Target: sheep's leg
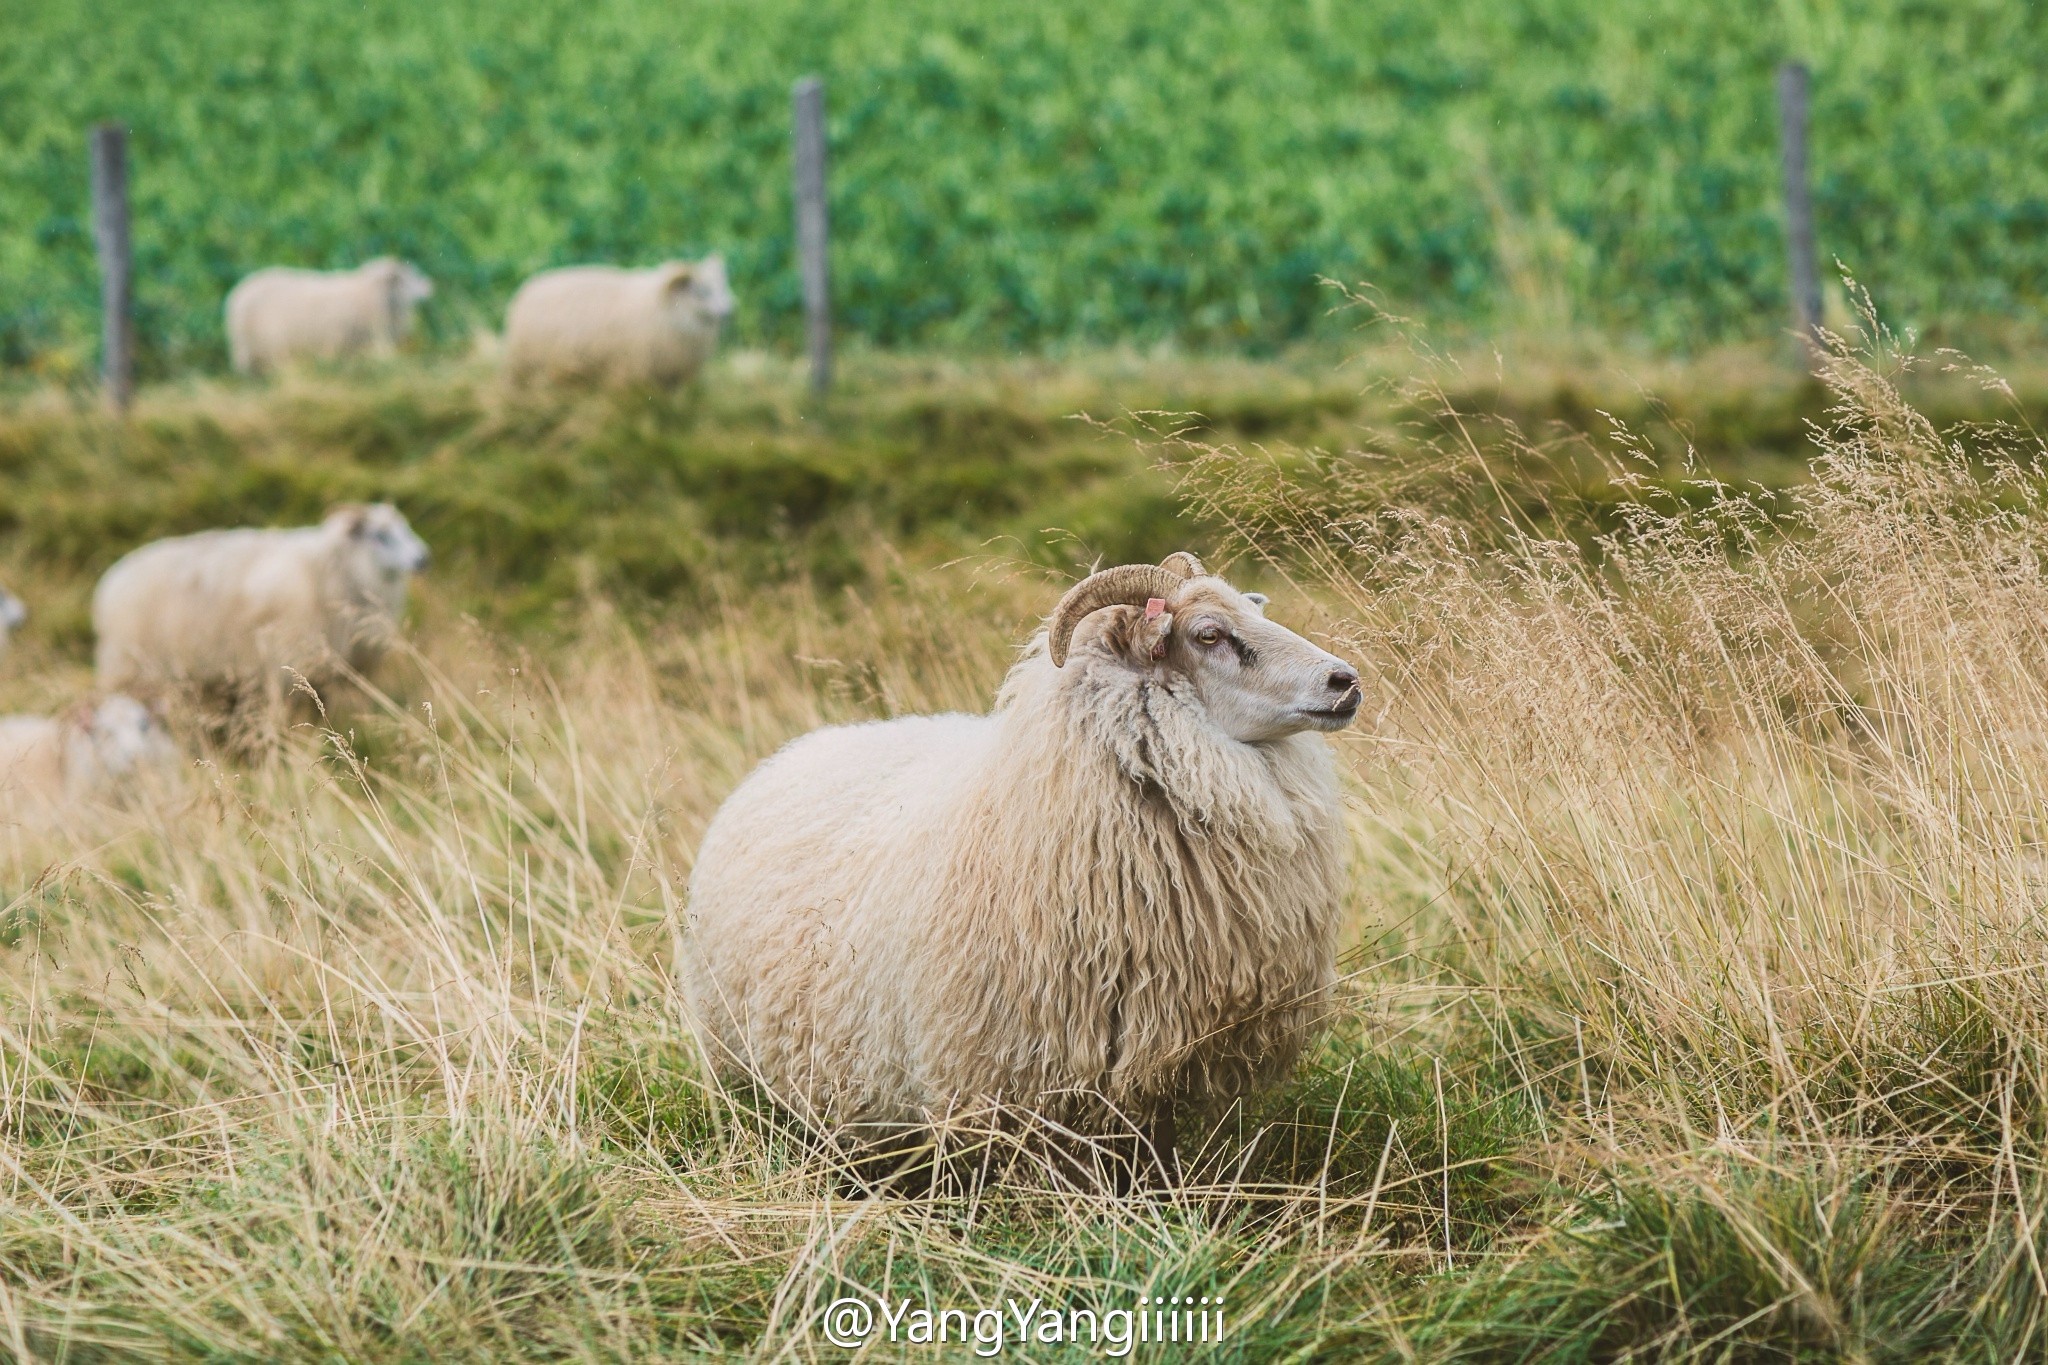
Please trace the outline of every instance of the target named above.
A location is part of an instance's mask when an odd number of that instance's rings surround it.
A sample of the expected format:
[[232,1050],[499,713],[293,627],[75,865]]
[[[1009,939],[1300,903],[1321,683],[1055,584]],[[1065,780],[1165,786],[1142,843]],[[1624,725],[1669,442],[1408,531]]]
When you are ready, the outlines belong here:
[[291,698],[287,690],[287,675],[282,669],[240,677],[219,687],[218,713],[223,723],[223,738],[230,747],[252,756],[276,754],[289,728],[289,709]]
[[943,1158],[933,1135],[920,1127],[906,1124],[855,1124],[833,1136],[836,1172],[843,1191],[863,1198],[886,1193],[914,1195],[929,1191],[937,1185]]
[[1141,1131],[1141,1164],[1161,1187],[1171,1187],[1180,1184],[1182,1177],[1177,1141],[1177,1125],[1172,1108],[1167,1107],[1155,1112]]
[[281,669],[273,668],[266,673],[261,692],[260,742],[266,750],[274,752],[281,747],[283,737],[289,727],[288,710],[290,698],[286,688],[286,676]]

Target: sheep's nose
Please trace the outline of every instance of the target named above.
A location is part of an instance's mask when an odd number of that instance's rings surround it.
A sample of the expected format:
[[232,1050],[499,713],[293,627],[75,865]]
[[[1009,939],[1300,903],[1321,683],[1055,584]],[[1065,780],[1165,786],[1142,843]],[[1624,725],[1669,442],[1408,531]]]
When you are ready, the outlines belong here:
[[1359,684],[1359,674],[1348,668],[1338,668],[1328,675],[1327,684],[1331,691],[1340,694],[1348,692]]

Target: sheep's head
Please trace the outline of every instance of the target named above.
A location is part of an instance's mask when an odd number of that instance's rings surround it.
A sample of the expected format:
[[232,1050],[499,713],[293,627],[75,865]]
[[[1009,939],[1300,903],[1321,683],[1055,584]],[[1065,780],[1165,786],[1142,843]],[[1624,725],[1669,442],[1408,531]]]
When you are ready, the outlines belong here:
[[0,645],[4,645],[9,635],[26,623],[28,616],[27,609],[20,599],[3,588],[0,588]]
[[424,571],[432,560],[429,549],[412,530],[403,513],[389,503],[343,505],[330,512],[325,523],[364,550],[380,575],[395,580]]
[[671,310],[689,314],[692,320],[706,319],[716,328],[734,311],[736,301],[730,288],[722,255],[714,254],[696,262],[672,262],[662,268],[662,287],[664,301]]
[[123,694],[113,694],[82,706],[72,715],[67,747],[66,768],[74,780],[88,785],[97,780],[125,778],[146,771],[162,772],[176,763],[178,750],[161,718],[142,702]]
[[380,257],[364,264],[362,270],[385,283],[394,313],[405,311],[433,296],[434,290],[431,279],[411,263],[392,257]]
[[1159,565],[1128,565],[1101,571],[1071,588],[1049,619],[1047,649],[1053,664],[1063,667],[1071,653],[1084,650],[1138,672],[1177,674],[1191,681],[1211,721],[1236,740],[1256,743],[1304,731],[1341,729],[1355,718],[1363,696],[1357,671],[1264,615],[1264,595],[1240,592],[1219,577],[1206,574],[1194,556],[1179,551]]
[[401,262],[399,272],[399,295],[407,304],[417,304],[431,298],[434,293],[434,287],[430,278],[412,264]]

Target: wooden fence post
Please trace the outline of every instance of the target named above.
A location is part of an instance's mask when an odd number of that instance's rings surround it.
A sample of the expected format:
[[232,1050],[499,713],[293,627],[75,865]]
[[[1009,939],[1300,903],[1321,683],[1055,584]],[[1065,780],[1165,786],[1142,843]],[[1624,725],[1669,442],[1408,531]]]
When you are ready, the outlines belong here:
[[1808,173],[1808,69],[1802,62],[1792,61],[1780,65],[1777,84],[1781,130],[1788,271],[1794,325],[1805,346],[1820,346],[1821,301]]
[[822,395],[830,385],[831,355],[824,87],[820,77],[807,75],[793,85],[793,178],[795,230],[804,298],[811,388]]
[[132,318],[132,270],[124,127],[117,123],[103,123],[93,127],[90,138],[93,221],[102,282],[102,373],[107,402],[117,414],[125,413],[133,395],[134,336]]

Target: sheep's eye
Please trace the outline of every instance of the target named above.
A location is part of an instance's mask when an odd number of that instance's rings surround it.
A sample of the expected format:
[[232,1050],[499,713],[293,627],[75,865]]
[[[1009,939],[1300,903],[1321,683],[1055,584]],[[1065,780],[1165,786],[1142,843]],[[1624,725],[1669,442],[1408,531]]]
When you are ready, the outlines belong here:
[[1195,640],[1200,644],[1206,646],[1212,646],[1220,642],[1223,637],[1222,629],[1212,625],[1203,627],[1195,633]]

